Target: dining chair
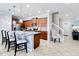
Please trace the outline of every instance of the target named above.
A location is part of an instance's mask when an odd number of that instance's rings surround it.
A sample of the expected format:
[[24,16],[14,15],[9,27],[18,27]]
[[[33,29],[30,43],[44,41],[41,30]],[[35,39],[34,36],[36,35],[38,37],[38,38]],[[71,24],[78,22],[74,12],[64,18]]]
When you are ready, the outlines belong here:
[[4,44],[6,40],[6,34],[5,30],[1,30],[2,40],[2,44],[3,46],[3,42]]
[[8,43],[8,39],[7,32],[9,31],[5,31],[6,40],[5,44],[5,48],[6,48]]
[[[24,37],[24,35],[16,33],[17,32],[14,32],[15,44],[14,42],[15,48],[15,52],[14,56],[16,56],[16,52],[19,51],[24,50],[25,48],[27,54],[27,42]],[[19,48],[22,47],[21,49]],[[23,47],[24,47],[24,48],[23,49]]]
[[8,50],[7,50],[9,53],[9,49],[12,47],[14,47],[15,40],[14,37],[14,31],[8,31],[7,34],[7,40]]

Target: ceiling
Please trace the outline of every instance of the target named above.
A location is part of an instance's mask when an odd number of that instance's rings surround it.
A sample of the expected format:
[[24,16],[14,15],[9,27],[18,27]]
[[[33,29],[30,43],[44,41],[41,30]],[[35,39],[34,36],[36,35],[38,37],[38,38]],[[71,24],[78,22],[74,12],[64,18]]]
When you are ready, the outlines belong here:
[[[17,6],[15,8],[15,15],[19,16],[28,17],[37,15],[46,13],[50,11],[54,11],[52,12],[57,11],[61,12],[65,15],[67,15],[74,16],[79,15],[79,4],[75,3],[70,4],[68,3],[20,3],[22,4],[18,3],[0,3],[0,15],[3,15],[12,14],[10,15],[14,14],[14,10],[13,6]],[[8,10],[11,9],[11,11]]]

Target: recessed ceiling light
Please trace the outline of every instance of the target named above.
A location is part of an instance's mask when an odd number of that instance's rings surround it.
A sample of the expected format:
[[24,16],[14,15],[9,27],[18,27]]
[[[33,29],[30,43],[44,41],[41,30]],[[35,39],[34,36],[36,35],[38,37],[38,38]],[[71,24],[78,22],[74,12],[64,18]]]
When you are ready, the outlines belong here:
[[38,13],[41,13],[41,11],[38,11]]
[[25,6],[28,8],[31,6],[28,4]]
[[50,10],[46,10],[46,12],[50,12]]
[[69,14],[64,15],[67,16],[69,16]]

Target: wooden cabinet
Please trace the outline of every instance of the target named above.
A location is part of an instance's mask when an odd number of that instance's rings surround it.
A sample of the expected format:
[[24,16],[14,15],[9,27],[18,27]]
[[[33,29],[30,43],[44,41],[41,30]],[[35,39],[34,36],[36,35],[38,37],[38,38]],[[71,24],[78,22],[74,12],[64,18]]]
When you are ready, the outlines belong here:
[[45,31],[41,31],[41,36],[40,34],[41,38],[42,39],[47,40],[47,32]]
[[32,23],[36,23],[37,25],[37,27],[46,27],[47,25],[47,18],[32,18],[34,19],[24,21],[23,23],[25,27],[31,27],[32,25]]
[[38,18],[37,21],[37,26],[40,27],[46,27],[47,25],[47,18]]
[[34,49],[38,47],[39,47],[40,43],[40,34],[35,34],[34,37]]
[[23,24],[25,27],[32,27],[32,20],[26,20],[28,21],[24,21]]
[[48,40],[47,39],[47,31],[37,31],[35,32],[40,32],[40,39]]
[[32,22],[35,23],[37,23],[37,19],[36,18],[32,18]]

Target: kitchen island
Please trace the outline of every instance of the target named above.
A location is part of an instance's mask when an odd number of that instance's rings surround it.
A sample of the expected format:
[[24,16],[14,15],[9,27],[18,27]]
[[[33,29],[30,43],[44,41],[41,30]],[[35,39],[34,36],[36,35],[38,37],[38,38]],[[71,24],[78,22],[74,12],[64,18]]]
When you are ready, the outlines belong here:
[[40,32],[28,31],[22,31],[25,35],[28,42],[27,43],[27,50],[30,52],[37,48],[38,46],[39,48],[40,42]]

